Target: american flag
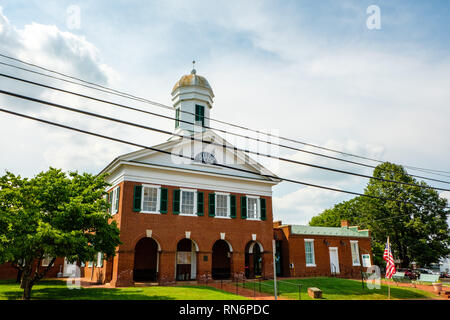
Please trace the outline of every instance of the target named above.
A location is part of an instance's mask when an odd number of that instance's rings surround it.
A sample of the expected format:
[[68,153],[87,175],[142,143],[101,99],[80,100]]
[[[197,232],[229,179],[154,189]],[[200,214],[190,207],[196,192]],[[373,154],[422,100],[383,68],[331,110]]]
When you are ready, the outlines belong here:
[[389,241],[389,237],[388,237],[384,252],[383,258],[386,262],[386,278],[392,278],[392,277],[396,272],[396,270],[392,253]]

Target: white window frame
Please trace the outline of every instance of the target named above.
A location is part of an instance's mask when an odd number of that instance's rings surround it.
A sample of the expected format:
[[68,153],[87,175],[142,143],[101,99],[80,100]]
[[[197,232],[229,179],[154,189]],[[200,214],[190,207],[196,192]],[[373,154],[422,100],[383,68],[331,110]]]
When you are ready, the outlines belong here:
[[[359,250],[358,240],[350,240],[351,253],[352,257],[352,265],[355,266],[361,266],[361,260]],[[355,262],[353,258],[354,258],[354,244],[356,244],[356,248],[357,252],[356,253],[356,257],[358,258],[358,262],[356,264]]]
[[48,255],[44,255],[44,257],[42,259],[41,265],[44,267],[48,267],[50,263],[53,258],[54,257],[52,257]]
[[[179,215],[184,216],[197,216],[197,190],[195,189],[189,189],[183,188],[181,189],[180,190],[180,211]],[[193,201],[193,213],[184,213],[182,212],[183,204],[183,192],[193,192],[194,196]]]
[[116,209],[117,197],[120,197],[120,194],[118,194],[118,190],[119,190],[118,186],[114,188],[113,188],[111,192],[110,193],[111,198],[112,196],[111,203],[111,215],[114,215],[118,213],[119,209],[118,206]]
[[[160,185],[156,185],[144,184],[142,185],[141,196],[141,213],[150,214],[160,214],[160,210],[161,192],[161,187]],[[152,188],[157,189],[157,196],[156,211],[148,211],[144,210],[144,188]]]
[[[215,193],[215,218],[230,219],[231,219],[231,206],[230,193],[216,192]],[[218,204],[217,197],[219,195],[228,197],[227,198],[227,215],[225,216],[218,216],[217,213],[217,202]]]
[[315,255],[314,244],[314,239],[304,239],[304,243],[308,242],[311,243],[312,243],[311,248],[312,257],[313,263],[311,264],[310,262],[308,265],[307,260],[307,256],[306,247],[304,244],[305,252],[305,261],[306,267],[316,267]]
[[[260,197],[258,196],[246,195],[246,200],[247,216],[247,220],[251,220],[260,221],[261,219],[261,212]],[[256,217],[254,218],[249,218],[249,207],[250,209],[249,203],[249,199],[256,199],[257,208]]]
[[103,266],[103,254],[100,252],[98,252],[97,256],[96,267],[102,268]]

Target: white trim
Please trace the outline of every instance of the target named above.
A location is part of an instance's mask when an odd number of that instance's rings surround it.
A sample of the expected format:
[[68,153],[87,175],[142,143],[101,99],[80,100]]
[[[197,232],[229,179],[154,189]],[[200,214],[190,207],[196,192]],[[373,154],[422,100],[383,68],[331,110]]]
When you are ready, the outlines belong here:
[[[260,196],[247,195],[246,193],[246,197],[247,219],[245,220],[256,221],[261,221],[261,207],[259,199],[260,199]],[[256,202],[257,209],[256,216],[255,218],[249,218],[249,199],[254,199],[258,200]]]
[[[180,208],[179,215],[184,216],[198,216],[197,213],[197,190],[195,189],[180,188]],[[183,192],[192,192],[194,196],[193,199],[193,213],[184,213],[182,212],[183,204]]]
[[[352,265],[353,266],[361,266],[361,260],[360,256],[358,240],[350,240],[351,253]],[[354,263],[353,256],[354,252],[353,251],[353,244],[355,244],[357,245],[356,248],[357,251],[356,256],[358,259],[358,263]]]
[[313,263],[311,264],[306,263],[306,258],[307,254],[306,251],[306,247],[304,244],[305,256],[305,261],[306,267],[316,267],[315,254],[314,243],[314,239],[304,239],[304,243],[308,242],[311,243],[312,243],[311,250]]
[[259,241],[253,240],[249,247],[249,252],[247,253],[253,253],[253,249],[256,243],[259,246],[261,254],[262,252],[263,254],[264,250],[262,245]]
[[[161,191],[161,187],[160,185],[146,184],[142,184],[141,197],[141,209],[140,213],[149,214],[160,214],[160,207]],[[145,211],[144,208],[144,188],[150,188],[157,189],[157,196],[156,207],[156,211]]]
[[[109,194],[111,200],[110,200],[108,204],[111,203],[110,211],[110,215],[112,216],[118,213],[120,204],[120,192],[118,195],[118,188],[121,186],[117,185],[116,186],[111,188],[107,191]],[[117,197],[119,197],[119,202],[117,207],[116,209],[115,205],[117,201]]]
[[[122,174],[115,179],[110,182],[112,184],[117,184],[122,182],[129,181],[141,183],[153,183],[170,186],[177,187],[190,187],[198,189],[207,190],[212,190],[233,193],[238,193],[245,194],[249,193],[258,194],[262,196],[266,196],[271,197],[273,192],[271,191],[255,190],[251,190],[250,186],[239,188],[240,187],[226,188],[222,187],[216,184],[202,183],[194,183],[185,182],[177,180],[165,179],[155,179],[143,178],[142,176],[126,175],[122,173]],[[250,181],[254,182],[256,180],[246,179],[239,179],[242,180]],[[257,181],[259,182],[266,183],[263,181]],[[212,178],[211,181],[215,181]]]
[[[211,139],[218,140],[219,143],[225,145],[227,149],[232,150],[230,152],[243,161],[256,171],[275,176],[272,172],[250,157],[243,151],[234,150],[235,147],[215,132],[211,130],[203,130],[193,136],[196,137],[200,136],[203,139]],[[111,172],[116,163],[119,163],[124,160],[129,160],[142,158],[160,152],[155,150],[149,150],[144,148],[140,150],[119,156],[106,166],[99,174],[105,172]],[[186,144],[192,143],[192,140],[187,137],[168,141],[155,146],[153,147],[162,150],[167,151],[176,147],[180,148]],[[278,179],[269,178],[275,185],[282,181]]]
[[[129,165],[142,167],[153,168],[157,168],[163,170],[182,172],[194,174],[206,175],[208,176],[219,177],[238,180],[243,180],[274,185],[279,183],[272,180],[265,180],[248,177],[233,175],[221,174],[212,172],[204,171],[196,171],[182,168],[178,168],[167,166],[163,166],[155,164],[134,162],[121,160],[115,167],[107,171],[111,172],[115,170],[118,166],[123,165]],[[255,175],[260,175],[257,173],[251,173]]]
[[46,267],[50,266],[49,265],[49,264],[53,258],[54,257],[48,256],[50,255],[46,255],[42,258],[41,265],[41,266]]
[[[226,218],[231,219],[231,200],[230,195],[229,193],[215,192],[214,193],[214,199],[215,203],[214,208],[215,209],[214,216],[216,218]],[[217,213],[217,202],[218,204],[217,197],[219,195],[228,197],[227,198],[227,211],[226,216],[218,216]]]
[[[339,257],[339,252],[338,247],[329,247],[330,266],[330,271],[333,272],[333,269],[331,268],[331,264],[333,264],[335,268],[334,272],[337,274],[340,274]],[[334,251],[336,252],[337,266],[334,265],[331,261],[331,252]]]

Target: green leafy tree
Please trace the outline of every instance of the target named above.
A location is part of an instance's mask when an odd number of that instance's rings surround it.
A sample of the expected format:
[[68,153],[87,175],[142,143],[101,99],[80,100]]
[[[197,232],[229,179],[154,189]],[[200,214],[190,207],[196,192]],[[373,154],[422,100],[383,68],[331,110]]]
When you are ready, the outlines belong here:
[[[23,299],[30,299],[32,287],[37,282],[44,277],[53,265],[56,257],[65,257],[71,263],[78,261],[93,261],[98,252],[102,253],[106,259],[115,255],[115,249],[120,244],[118,227],[114,221],[110,222],[110,216],[107,212],[108,203],[105,198],[105,189],[107,185],[104,175],[96,176],[87,173],[81,174],[74,172],[65,173],[57,169],[51,168],[30,179],[21,177],[8,172],[0,178],[0,263],[10,262],[14,266],[21,271],[21,286],[24,290]],[[48,267],[44,268],[39,267],[45,257],[53,257]]]
[[[338,226],[341,220],[345,219],[356,225],[370,229],[373,241],[372,248],[375,258],[375,262],[382,263],[381,257],[386,240],[389,235],[395,258],[401,260],[402,267],[408,267],[411,261],[415,261],[422,266],[437,262],[440,258],[449,254],[450,239],[447,218],[448,212],[446,199],[440,198],[438,192],[432,189],[418,187],[429,187],[425,182],[419,182],[407,174],[406,170],[401,166],[386,162],[374,168],[373,175],[363,193],[369,196],[384,198],[380,199],[361,196],[337,205],[331,209],[326,210],[311,220],[310,225]],[[408,184],[401,184],[383,181],[374,178],[381,178],[387,180],[401,181]]]

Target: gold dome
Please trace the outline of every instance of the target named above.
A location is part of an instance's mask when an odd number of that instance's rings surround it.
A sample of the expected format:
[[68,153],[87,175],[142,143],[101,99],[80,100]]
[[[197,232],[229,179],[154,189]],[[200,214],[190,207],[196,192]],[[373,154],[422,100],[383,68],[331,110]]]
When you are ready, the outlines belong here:
[[180,80],[176,82],[176,83],[173,88],[172,93],[172,95],[175,91],[175,90],[181,87],[192,86],[199,86],[207,89],[211,91],[212,96],[214,96],[212,89],[205,77],[196,74],[196,70],[194,68],[189,75],[186,75],[182,76]]

